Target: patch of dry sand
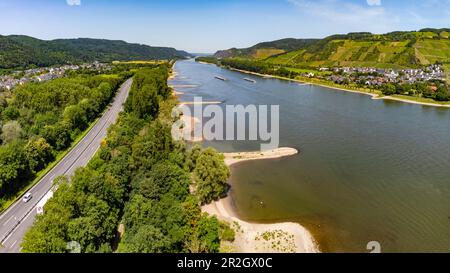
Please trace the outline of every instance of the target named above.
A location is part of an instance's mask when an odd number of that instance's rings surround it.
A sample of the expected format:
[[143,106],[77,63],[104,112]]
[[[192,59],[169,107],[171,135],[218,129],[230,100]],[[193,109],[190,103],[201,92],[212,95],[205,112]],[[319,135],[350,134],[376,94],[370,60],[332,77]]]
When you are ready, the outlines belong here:
[[[298,223],[257,224],[244,221],[238,218],[233,211],[231,204],[230,196],[218,201],[202,207],[202,211],[215,216],[220,220],[228,222],[236,232],[235,241],[231,243],[229,242],[224,242],[222,248],[229,252],[246,253],[316,253],[320,252],[318,246],[310,232]],[[229,166],[243,161],[281,158],[298,154],[298,150],[291,148],[280,148],[274,150],[259,152],[225,153],[225,163]]]

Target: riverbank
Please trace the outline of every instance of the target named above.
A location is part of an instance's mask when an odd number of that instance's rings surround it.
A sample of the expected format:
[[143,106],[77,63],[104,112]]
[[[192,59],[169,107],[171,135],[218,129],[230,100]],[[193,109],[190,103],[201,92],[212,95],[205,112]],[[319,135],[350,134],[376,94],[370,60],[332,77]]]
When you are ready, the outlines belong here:
[[[367,242],[377,239],[383,241],[383,251],[449,251],[449,246],[446,225],[445,210],[441,193],[430,188],[426,181],[431,181],[435,187],[445,188],[448,174],[444,167],[450,160],[448,155],[450,128],[447,124],[450,112],[445,108],[434,108],[390,101],[372,101],[370,97],[311,86],[304,86],[300,83],[272,80],[221,70],[216,67],[180,61],[176,66],[180,79],[177,84],[199,83],[199,88],[195,90],[186,90],[186,94],[208,94],[231,105],[242,104],[270,105],[275,99],[288,117],[281,119],[280,135],[285,136],[283,147],[297,147],[301,154],[290,158],[242,162],[232,166],[230,202],[229,212],[234,212],[239,219],[252,223],[269,223],[288,222],[299,223],[309,231],[323,252],[335,252],[367,253]],[[257,143],[235,143],[217,141],[210,144],[220,151],[254,151]],[[212,78],[219,73],[228,78],[229,82],[223,83]],[[421,141],[420,145],[404,139],[429,140],[431,135],[433,141]],[[245,83],[244,77],[254,78],[257,84]],[[417,130],[421,125],[425,125],[426,130]],[[380,225],[380,221],[389,222],[389,225]],[[377,200],[369,198],[377,195]]]
[[441,104],[443,105],[432,103],[416,101],[412,101],[405,98],[399,97],[390,96],[386,96],[384,97],[375,97],[372,99],[377,100],[382,100],[380,99],[386,100],[390,100],[394,101],[403,102],[411,104],[415,104],[427,106],[436,107],[450,108],[450,104],[446,105],[447,104]]
[[201,124],[201,122],[198,118],[187,115],[181,115],[180,119],[183,125],[180,129],[179,134],[184,137],[182,138],[186,141],[194,143],[201,142],[204,140],[203,136],[202,129],[199,125]]
[[[249,223],[238,218],[234,211],[230,198],[226,198],[202,207],[202,211],[215,216],[219,219],[228,223],[236,232],[235,240],[231,243],[227,242],[222,242],[222,251],[226,252],[247,253],[315,253],[320,252],[318,246],[310,232],[298,223],[288,223],[266,224]],[[254,152],[228,153],[224,154],[226,164],[230,166],[241,162],[253,160],[273,159],[296,155],[298,151],[292,148],[281,148],[273,150],[260,152]],[[180,129],[180,134],[185,135],[190,135],[192,138],[186,141],[193,142],[203,142],[203,136],[195,136],[195,132],[200,122],[197,118],[187,115],[182,115],[180,119],[183,125]],[[181,93],[175,90],[176,86],[171,86],[174,90],[174,95],[178,97]],[[205,104],[217,104],[222,102],[208,102]],[[189,104],[186,102],[180,102],[180,105]]]
[[[199,86],[197,85],[169,85],[169,87],[174,89],[177,88],[195,88]],[[174,77],[176,77],[175,75]]]
[[187,106],[192,105],[190,106],[197,105],[216,105],[221,104],[224,102],[216,101],[203,101],[201,102],[180,102],[179,104],[180,106],[187,105]]
[[174,63],[172,66],[172,69],[169,74],[168,80],[172,80],[176,78],[178,74],[178,73],[173,70],[173,67]]
[[[247,222],[239,219],[235,213],[231,202],[231,198],[227,197],[218,201],[202,207],[202,211],[215,216],[220,220],[228,222],[236,232],[235,241],[232,243],[223,243],[222,249],[227,252],[248,253],[316,253],[320,252],[318,246],[310,232],[298,223],[292,223],[260,224]],[[298,150],[291,148],[282,148],[274,150],[259,152],[224,153],[225,163],[229,166],[245,161],[281,158],[298,154]]]
[[228,153],[224,153],[225,163],[229,166],[242,162],[247,161],[256,160],[273,159],[291,156],[298,154],[298,150],[291,148],[279,148],[273,150],[253,152],[246,152]]
[[322,83],[305,78],[300,80],[287,78],[284,77],[258,73],[239,69],[231,68],[226,69],[246,74],[253,75],[265,78],[270,78],[283,80],[300,83],[306,83],[327,88],[348,92],[361,94],[370,96],[373,100],[389,100],[413,104],[426,106],[437,107],[450,108],[450,103],[445,103],[429,102],[421,101],[427,99],[421,98],[417,98],[413,97],[409,98],[392,96],[383,96],[381,92],[377,91],[372,92],[360,90],[354,90],[339,86],[339,87],[330,84]]

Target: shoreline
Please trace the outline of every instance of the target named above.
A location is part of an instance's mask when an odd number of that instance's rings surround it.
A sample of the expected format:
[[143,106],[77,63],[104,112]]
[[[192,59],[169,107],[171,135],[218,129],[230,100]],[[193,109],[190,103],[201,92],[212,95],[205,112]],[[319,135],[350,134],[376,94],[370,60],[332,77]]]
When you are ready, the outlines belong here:
[[173,68],[175,64],[175,62],[172,66],[172,69],[169,74],[168,80],[172,80],[176,78],[178,75],[178,73],[173,70]]
[[[179,133],[182,139],[183,139],[187,142],[195,143],[199,142],[203,142],[204,140],[203,134],[198,126],[201,123],[199,119],[195,117],[187,115],[183,115],[179,118],[183,125],[180,129]],[[190,139],[186,139],[186,137],[188,138]]]
[[[244,253],[320,253],[320,249],[311,232],[298,223],[289,222],[272,224],[267,224],[249,223],[238,218],[232,206],[230,197],[228,197],[201,207],[202,211],[211,215],[215,216],[220,220],[227,222],[236,233],[234,243],[224,242],[225,252]],[[244,161],[282,158],[298,154],[298,150],[291,148],[282,148],[274,150],[261,152],[227,153],[224,154],[224,161],[227,166],[231,166]],[[183,115],[180,119],[186,126],[185,130],[191,134],[195,132],[195,127],[200,121],[194,117]],[[203,137],[194,138],[193,142],[203,142]],[[175,97],[182,95],[172,87]],[[278,247],[274,249],[274,244],[279,242]],[[268,236],[273,236],[272,239],[266,240]]]
[[374,100],[388,100],[406,103],[411,104],[427,106],[442,108],[450,108],[450,104],[442,104],[430,102],[423,102],[390,96],[383,96],[379,94],[361,91],[355,90],[346,89],[342,87],[338,87],[330,86],[325,84],[313,82],[314,81],[301,80],[286,78],[280,76],[276,76],[267,74],[263,74],[255,72],[238,69],[232,68],[223,68],[233,71],[240,72],[246,74],[253,75],[265,78],[269,78],[282,80],[294,82],[299,83],[305,83],[313,85],[342,91],[347,92],[361,94],[370,96]]
[[[207,205],[202,206],[202,211],[217,217],[220,220],[228,222],[236,232],[235,241],[231,243],[226,241],[224,247],[230,252],[245,253],[320,253],[319,247],[312,235],[311,232],[298,223],[289,222],[270,224],[252,223],[239,219],[233,208],[231,198],[227,197]],[[298,150],[291,148],[280,148],[272,150],[261,152],[224,153],[225,163],[229,166],[246,161],[274,159],[292,156],[298,154]]]
[[174,89],[177,88],[195,88],[199,86],[197,85],[168,85],[169,87]]
[[388,100],[400,102],[404,102],[406,103],[419,105],[435,107],[446,108],[450,108],[450,105],[442,105],[433,103],[421,102],[417,101],[413,101],[396,97],[390,96],[386,96],[382,97],[375,97],[372,99],[377,100]]
[[[289,233],[294,239],[295,249],[289,248],[287,252],[306,253],[316,253],[320,252],[320,246],[317,242],[312,234],[318,235],[307,230],[303,225],[296,223],[284,223],[272,224],[254,223],[245,221],[239,218],[237,209],[231,197],[227,197],[211,204],[202,206],[202,211],[215,216],[220,220],[228,222],[233,229],[237,230],[235,243],[223,242],[226,246],[227,252],[248,253],[279,253],[258,244],[260,240],[256,239],[261,233],[268,232],[283,231]],[[450,105],[445,105],[411,100],[390,96],[382,96],[376,93],[373,93],[330,86],[323,84],[293,79],[284,78],[276,76],[262,74],[253,72],[226,68],[230,70],[266,78],[270,78],[295,82],[301,84],[309,84],[346,92],[355,93],[369,96],[374,100],[390,100],[413,104],[426,106],[450,108]],[[237,164],[241,162],[253,160],[259,160],[284,157],[285,156],[273,157],[256,156],[261,152],[250,152],[248,153],[224,153],[224,161],[229,166]]]
[[291,148],[280,148],[266,151],[248,152],[224,153],[225,163],[228,167],[238,163],[248,161],[261,160],[274,159],[292,156],[299,154],[298,150]]
[[194,105],[219,105],[223,103],[224,102],[216,101],[210,101],[194,102],[189,102],[185,101],[187,102],[180,102],[179,104],[180,106],[187,105],[187,106]]

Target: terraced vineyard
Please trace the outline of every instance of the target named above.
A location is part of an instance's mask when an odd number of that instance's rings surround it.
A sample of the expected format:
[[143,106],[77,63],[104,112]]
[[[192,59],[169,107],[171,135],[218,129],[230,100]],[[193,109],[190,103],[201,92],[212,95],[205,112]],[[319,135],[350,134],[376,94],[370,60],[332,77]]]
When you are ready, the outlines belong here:
[[366,67],[393,68],[405,68],[413,66],[432,64],[438,62],[448,62],[450,59],[450,39],[444,39],[434,40],[432,39],[420,40],[414,44],[410,41],[394,41],[390,42],[384,41],[363,41],[341,40],[332,40],[320,51],[316,53],[303,49],[268,58],[267,61],[274,64],[317,67],[322,66],[343,66]]
[[287,51],[280,49],[257,49],[253,55],[254,58],[257,59],[266,59],[272,56],[273,56],[285,53]]
[[446,39],[434,40],[428,39],[426,40],[422,40],[417,42],[414,47],[416,51],[416,55],[420,60],[422,64],[431,64],[437,62],[437,61],[442,62],[449,62],[450,58],[450,40]]
[[310,39],[306,40],[287,39],[259,44],[246,49],[232,49],[218,52],[215,57],[222,58],[237,58],[264,61],[273,64],[291,67],[328,67],[339,66],[362,67],[390,68],[403,69],[438,63],[450,63],[450,37],[448,29],[427,29],[416,32],[394,32],[386,34],[354,33],[343,35],[335,35],[319,40]]
[[450,63],[448,63],[444,65],[444,70],[446,73],[447,84],[448,83],[450,83]]

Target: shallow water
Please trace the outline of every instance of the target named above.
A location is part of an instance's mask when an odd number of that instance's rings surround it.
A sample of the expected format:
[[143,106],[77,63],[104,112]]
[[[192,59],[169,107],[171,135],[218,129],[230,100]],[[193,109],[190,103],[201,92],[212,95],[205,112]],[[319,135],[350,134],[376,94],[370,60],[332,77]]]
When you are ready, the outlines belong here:
[[[296,83],[274,79],[265,79],[190,61],[178,61],[174,67],[179,76],[170,83],[177,85],[197,85],[193,87],[176,89],[185,93],[181,99],[188,101],[196,95],[211,101],[223,101],[227,104],[280,104],[280,146],[300,149],[300,155],[285,159],[242,163],[233,167],[231,195],[238,214],[244,220],[263,222],[296,221],[308,227],[316,237],[325,251],[363,252],[369,241],[379,241],[384,252],[450,252],[450,110],[391,101],[373,100],[368,96],[314,86],[303,86]],[[225,142],[204,143],[225,152],[259,150],[259,142]],[[213,78],[217,74],[230,80],[225,82]],[[256,84],[242,80],[244,76],[256,80]]]

